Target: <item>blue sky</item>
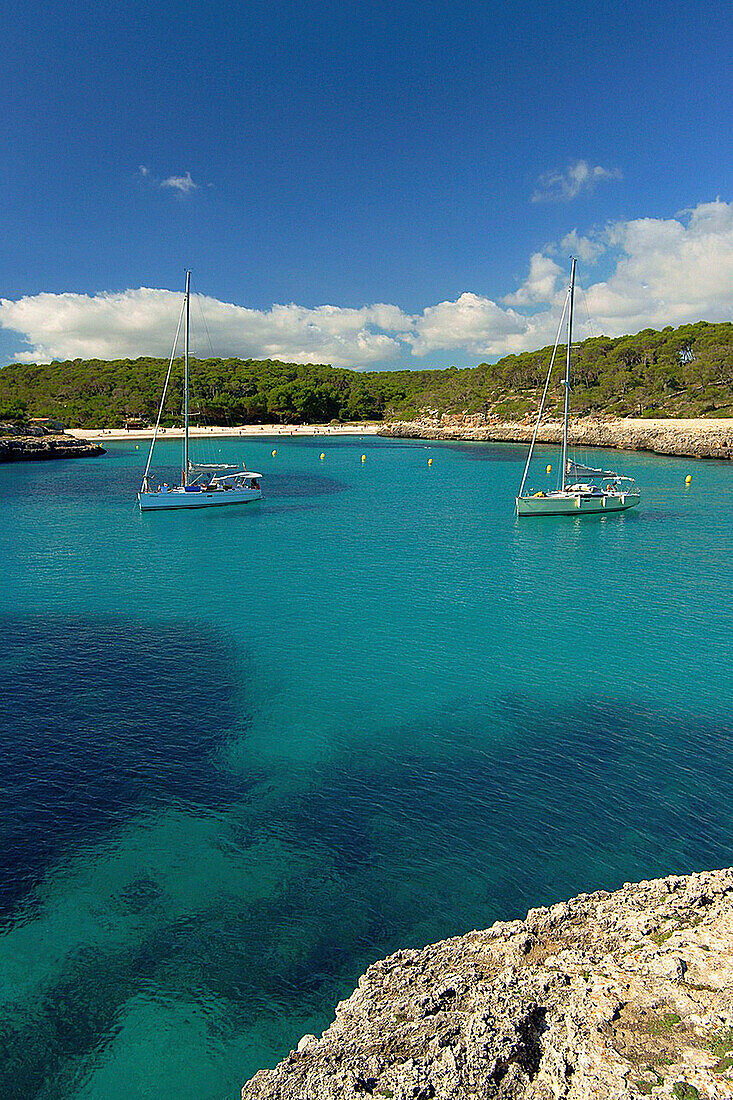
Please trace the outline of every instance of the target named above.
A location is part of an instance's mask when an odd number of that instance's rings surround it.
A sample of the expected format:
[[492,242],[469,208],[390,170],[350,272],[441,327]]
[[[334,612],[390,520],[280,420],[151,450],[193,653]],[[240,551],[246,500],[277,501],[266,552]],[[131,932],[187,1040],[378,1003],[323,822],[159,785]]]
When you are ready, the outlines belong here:
[[[160,351],[175,327],[175,301],[125,292],[179,290],[187,264],[198,290],[210,297],[217,352],[267,355],[328,359],[356,366],[468,364],[544,340],[561,288],[573,229],[581,239],[581,271],[599,330],[631,331],[648,323],[730,318],[733,217],[730,206],[731,15],[729,3],[351,3],[141,4],[18,4],[4,27],[3,125],[0,135],[5,227],[0,237],[0,362],[14,358]],[[706,255],[719,270],[716,284],[694,293]],[[533,256],[543,280],[527,285]],[[389,316],[367,312],[377,302],[393,307]],[[138,312],[139,332],[132,332],[129,315]]]

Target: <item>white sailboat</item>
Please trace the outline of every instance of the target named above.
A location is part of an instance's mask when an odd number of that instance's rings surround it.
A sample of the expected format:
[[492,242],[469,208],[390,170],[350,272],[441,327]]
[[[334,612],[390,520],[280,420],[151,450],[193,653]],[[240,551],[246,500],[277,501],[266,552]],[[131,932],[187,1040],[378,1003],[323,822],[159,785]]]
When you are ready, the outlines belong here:
[[[261,474],[247,470],[245,466],[226,464],[197,464],[191,461],[189,450],[189,335],[190,313],[190,271],[187,271],[184,297],[147,462],[138,496],[140,511],[147,511],[243,504],[261,498]],[[182,322],[185,315],[184,353],[184,428],[181,485],[173,486],[158,483],[150,473],[151,465]]]
[[[607,470],[582,465],[568,459],[568,432],[571,383],[571,355],[576,259],[572,258],[571,278],[529,450],[516,503],[517,516],[543,516],[614,513],[639,505],[640,491],[633,479]],[[556,490],[525,493],[525,488],[557,352],[563,323],[566,313],[568,317],[566,367],[563,383],[565,387],[561,469],[560,483]]]

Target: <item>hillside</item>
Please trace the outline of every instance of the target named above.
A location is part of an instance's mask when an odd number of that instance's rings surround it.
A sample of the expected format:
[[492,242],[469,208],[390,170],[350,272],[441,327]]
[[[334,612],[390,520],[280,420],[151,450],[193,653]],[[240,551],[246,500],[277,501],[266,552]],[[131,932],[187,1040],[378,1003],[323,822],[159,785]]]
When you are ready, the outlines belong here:
[[[204,423],[327,422],[333,419],[352,420],[412,419],[422,411],[495,413],[512,420],[534,411],[548,365],[550,347],[471,368],[436,370],[360,371],[266,360],[212,359],[193,361],[193,408]],[[616,338],[596,337],[579,344],[574,355],[573,415],[600,413],[654,417],[733,416],[733,323],[700,323]],[[167,364],[166,360],[145,357],[134,360],[77,360],[44,364],[13,364],[0,370],[0,419],[26,415],[58,417],[71,427],[121,426],[127,417],[154,418]],[[163,420],[168,425],[181,421],[181,371],[173,372]],[[550,391],[548,411],[560,409],[563,363],[560,355]]]

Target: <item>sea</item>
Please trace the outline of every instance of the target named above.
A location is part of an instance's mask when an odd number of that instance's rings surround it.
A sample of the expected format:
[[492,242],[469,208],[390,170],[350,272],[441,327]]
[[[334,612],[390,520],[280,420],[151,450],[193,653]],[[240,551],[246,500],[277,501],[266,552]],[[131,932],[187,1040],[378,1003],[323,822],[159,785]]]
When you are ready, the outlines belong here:
[[[579,459],[635,475],[643,494],[639,509],[609,517],[516,519],[513,508],[526,450],[510,444],[444,444],[365,437],[263,436],[208,441],[209,460],[246,463],[263,474],[263,500],[243,507],[141,515],[135,504],[147,446],[132,440],[109,442],[106,457],[0,466],[0,1096],[8,1100],[235,1100],[245,1079],[285,1057],[304,1033],[321,1033],[369,963],[397,949],[424,945],[582,892],[733,863],[733,464],[636,454],[586,451]],[[180,464],[180,444],[164,440],[155,451],[163,479]],[[540,448],[534,488],[546,487],[545,463],[558,464],[557,448]]]

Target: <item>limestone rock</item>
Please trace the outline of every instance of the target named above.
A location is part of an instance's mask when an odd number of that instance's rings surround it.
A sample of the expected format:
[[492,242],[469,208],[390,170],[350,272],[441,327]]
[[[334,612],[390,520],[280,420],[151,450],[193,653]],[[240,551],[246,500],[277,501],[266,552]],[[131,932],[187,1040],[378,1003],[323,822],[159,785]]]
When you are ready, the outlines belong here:
[[106,454],[105,449],[99,444],[82,440],[63,434],[46,435],[41,432],[39,435],[22,436],[10,435],[0,438],[0,462],[21,461],[95,456]]
[[350,998],[337,1007],[335,1020],[319,1039],[307,1035],[275,1070],[261,1070],[242,1090],[242,1100],[489,1100],[613,1100],[644,1096],[708,1100],[733,1099],[733,869],[624,885],[615,893],[598,892],[544,909],[531,910],[525,921],[505,922],[415,951],[402,951],[370,966]]
[[[569,427],[569,441],[573,446],[606,447],[630,450],[646,450],[669,455],[733,459],[733,420],[679,419],[605,419],[597,417],[584,417],[572,420]],[[532,438],[534,419],[521,422],[502,421],[498,416],[444,414],[440,416],[427,416],[415,421],[386,423],[378,431],[379,436],[455,441],[465,440],[528,443]],[[538,441],[542,443],[560,443],[562,436],[562,421],[549,421],[540,425]]]

